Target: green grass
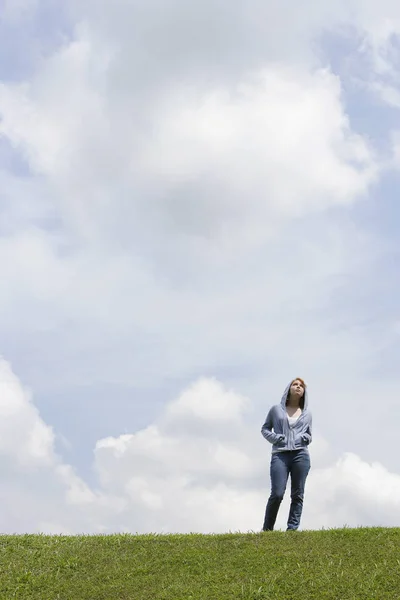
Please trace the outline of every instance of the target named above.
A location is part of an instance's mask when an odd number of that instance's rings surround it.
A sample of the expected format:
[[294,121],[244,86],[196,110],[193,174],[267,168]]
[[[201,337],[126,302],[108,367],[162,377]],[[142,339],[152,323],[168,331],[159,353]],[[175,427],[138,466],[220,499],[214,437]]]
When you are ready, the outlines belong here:
[[371,600],[400,599],[400,529],[373,528],[301,532],[274,532],[253,534],[144,536],[119,535],[105,536],[0,536],[0,599],[90,600],[217,600],[222,599],[259,600],[310,600],[314,599],[357,600]]

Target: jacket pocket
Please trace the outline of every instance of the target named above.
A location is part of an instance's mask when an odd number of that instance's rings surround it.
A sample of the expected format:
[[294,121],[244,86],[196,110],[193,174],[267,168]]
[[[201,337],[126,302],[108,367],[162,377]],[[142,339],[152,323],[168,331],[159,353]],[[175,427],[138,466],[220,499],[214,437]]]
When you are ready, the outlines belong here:
[[284,448],[286,445],[286,436],[283,435],[283,434],[279,434],[281,439],[279,439],[275,442],[274,446],[277,448]]
[[296,448],[300,448],[308,445],[306,438],[304,434],[297,434],[295,438],[295,446]]

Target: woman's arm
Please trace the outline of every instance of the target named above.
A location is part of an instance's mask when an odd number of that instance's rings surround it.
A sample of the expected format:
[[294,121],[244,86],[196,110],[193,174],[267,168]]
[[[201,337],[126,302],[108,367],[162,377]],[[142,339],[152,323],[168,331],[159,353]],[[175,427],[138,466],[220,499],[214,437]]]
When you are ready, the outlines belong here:
[[310,413],[309,417],[309,421],[306,432],[305,432],[302,437],[309,445],[312,441],[312,417]]
[[278,434],[272,431],[273,427],[273,421],[272,417],[273,411],[273,407],[269,411],[265,421],[261,429],[261,432],[264,438],[272,444],[284,439],[285,436],[282,434]]

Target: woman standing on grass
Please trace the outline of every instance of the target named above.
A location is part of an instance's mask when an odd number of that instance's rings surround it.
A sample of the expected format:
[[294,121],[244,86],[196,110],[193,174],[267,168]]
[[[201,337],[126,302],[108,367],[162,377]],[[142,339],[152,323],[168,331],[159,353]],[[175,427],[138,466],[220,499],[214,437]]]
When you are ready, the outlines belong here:
[[280,505],[283,499],[289,475],[291,476],[291,504],[287,526],[287,530],[297,530],[299,526],[302,512],[305,483],[310,469],[310,460],[308,447],[312,439],[312,417],[308,407],[308,398],[306,386],[302,379],[296,378],[286,388],[279,405],[272,406],[261,430],[263,436],[272,444],[272,454],[270,467],[271,487],[271,493],[266,507],[263,531],[273,530]]

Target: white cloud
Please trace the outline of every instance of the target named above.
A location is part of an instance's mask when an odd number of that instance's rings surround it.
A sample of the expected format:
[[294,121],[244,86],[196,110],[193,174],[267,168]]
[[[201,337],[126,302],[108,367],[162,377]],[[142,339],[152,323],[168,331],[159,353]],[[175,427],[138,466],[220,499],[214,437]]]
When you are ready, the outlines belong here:
[[399,497],[400,487],[400,474],[391,472],[378,462],[367,463],[355,454],[349,453],[342,456],[335,464],[316,470],[310,480],[308,494],[309,508],[303,527],[322,528],[337,527],[339,523],[350,527],[367,526],[397,526],[400,503]]
[[[214,184],[210,189],[213,202],[207,202],[207,198],[194,198],[201,201],[208,218],[203,231],[207,235],[214,233],[207,225],[214,214],[219,221],[218,230],[233,217],[242,221],[251,218],[251,227],[259,219],[274,219],[277,215],[301,215],[312,210],[321,210],[332,204],[350,202],[367,191],[369,184],[374,180],[378,166],[366,140],[352,132],[341,104],[339,80],[326,70],[308,74],[274,65],[233,89],[223,88],[199,96],[195,90],[178,89],[155,114],[155,133],[141,149],[140,170],[148,175],[149,180],[161,179],[165,203],[171,220],[190,214],[190,201],[179,191],[192,181],[201,189],[203,176],[212,177]],[[195,230],[202,232],[201,221],[203,214],[197,208]],[[176,200],[168,200],[169,190],[175,190]]]
[[52,429],[43,423],[39,416],[36,408],[30,400],[29,395],[22,390],[18,380],[12,372],[9,365],[2,359],[0,365],[0,452],[4,458],[8,458],[17,467],[31,468],[51,465],[55,458],[53,453],[54,435]]
[[[366,139],[352,131],[343,106],[340,81],[327,69],[314,69],[267,61],[258,71],[240,72],[238,77],[205,87],[195,78],[154,88],[151,102],[133,101],[134,73],[111,85],[120,69],[125,69],[128,55],[118,52],[88,26],[78,29],[78,39],[45,61],[30,83],[0,86],[3,135],[27,157],[35,182],[42,181],[44,197],[57,217],[54,232],[19,220],[17,233],[1,241],[0,252],[6,265],[7,292],[3,298],[3,329],[38,335],[58,331],[57,345],[48,351],[47,361],[58,355],[63,373],[57,372],[57,383],[48,372],[42,386],[60,385],[62,381],[81,383],[80,372],[89,372],[92,381],[106,375],[112,380],[131,384],[166,376],[180,377],[216,369],[223,364],[271,360],[285,352],[293,323],[304,323],[311,348],[313,324],[300,309],[318,308],[337,285],[338,276],[352,277],[351,271],[381,249],[360,242],[361,233],[330,215],[326,222],[323,211],[349,205],[366,194],[379,175],[380,161]],[[43,346],[45,352],[52,337],[48,335]],[[260,330],[269,332],[264,340]]]
[[42,519],[48,522],[56,515],[62,519],[65,493],[69,494],[75,481],[72,469],[63,473],[61,487],[57,481],[58,471],[63,466],[54,450],[55,435],[52,428],[43,421],[27,390],[23,388],[7,362],[2,359],[0,363],[0,462],[2,470],[1,512],[0,523],[2,531],[16,532],[37,531],[40,527]]
[[201,380],[194,386],[179,397],[180,398],[168,407],[167,416],[171,419],[177,421],[184,418],[186,424],[190,422],[200,423],[202,426],[207,428],[209,423],[231,420],[236,422],[244,411],[248,401],[246,399],[229,392],[225,392],[217,381]]
[[[163,92],[145,118],[150,123],[145,132],[133,106],[126,106],[123,123],[114,105],[119,91],[111,92],[108,107],[102,96],[103,84],[89,79],[87,63],[91,63],[96,49],[81,43],[62,51],[31,86],[1,86],[0,91],[3,120],[1,128],[10,141],[25,150],[32,168],[48,177],[63,204],[63,211],[77,231],[105,242],[119,233],[125,237],[126,218],[136,235],[134,216],[140,216],[155,235],[162,235],[165,227],[174,233],[205,236],[212,239],[223,232],[248,237],[240,232],[247,221],[251,232],[260,220],[275,220],[278,215],[301,215],[312,210],[321,210],[332,204],[350,202],[366,192],[377,175],[378,163],[366,140],[352,132],[342,106],[340,81],[325,69],[310,74],[275,64],[228,87],[223,86],[204,92],[196,86],[176,86],[173,91]],[[113,71],[102,71],[102,79],[107,80]],[[127,206],[127,193],[132,198]]]

